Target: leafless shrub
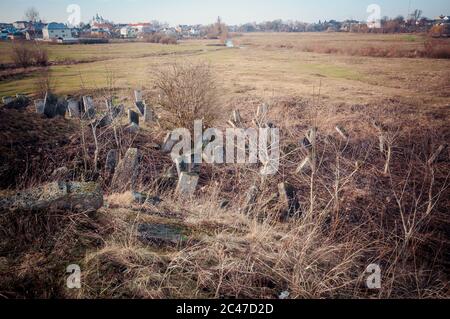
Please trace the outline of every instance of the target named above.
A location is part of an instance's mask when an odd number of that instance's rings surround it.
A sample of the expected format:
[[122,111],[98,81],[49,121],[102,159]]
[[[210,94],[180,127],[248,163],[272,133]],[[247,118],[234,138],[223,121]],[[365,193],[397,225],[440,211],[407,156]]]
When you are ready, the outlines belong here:
[[31,46],[30,45],[23,42],[19,42],[21,43],[14,43],[11,55],[12,53],[12,59],[16,65],[25,68],[32,66],[34,62],[33,57],[33,51]]
[[211,69],[209,65],[204,63],[187,63],[175,63],[159,71],[156,76],[156,86],[160,92],[159,103],[165,111],[170,113],[169,121],[173,127],[180,127],[193,129],[194,121],[202,119],[205,125],[211,124],[216,117],[217,113],[218,101],[216,82]]

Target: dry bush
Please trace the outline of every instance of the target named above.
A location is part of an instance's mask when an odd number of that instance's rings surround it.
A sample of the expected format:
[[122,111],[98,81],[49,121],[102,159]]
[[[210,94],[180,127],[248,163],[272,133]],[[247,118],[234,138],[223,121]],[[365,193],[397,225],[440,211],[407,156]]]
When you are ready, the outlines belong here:
[[425,57],[437,59],[450,59],[450,46],[448,42],[449,41],[442,40],[442,41],[435,39],[428,39],[426,42],[425,40],[423,54]]
[[167,113],[171,114],[167,120],[173,128],[186,128],[192,131],[195,120],[203,120],[204,125],[208,126],[213,122],[217,115],[218,105],[218,93],[215,78],[209,65],[204,63],[192,63],[187,62],[173,64],[159,71],[156,75],[155,85],[160,90],[160,97],[158,102]]
[[33,56],[33,51],[31,46],[23,42],[19,43],[15,43],[13,46],[12,51],[12,56],[11,57],[15,64],[18,66],[26,68],[33,65],[34,61]]
[[43,45],[36,44],[34,48],[33,49],[33,60],[35,65],[42,66],[48,66],[49,64],[49,58],[47,49],[42,46]]
[[16,65],[22,67],[26,68],[34,65],[41,66],[47,66],[49,63],[48,50],[41,45],[37,44],[31,44],[24,42],[20,42],[13,45],[12,53],[12,59]]
[[144,38],[146,42],[152,43],[156,43],[169,45],[174,45],[178,43],[176,37],[172,36],[170,36],[160,33],[153,33],[155,34],[148,35]]

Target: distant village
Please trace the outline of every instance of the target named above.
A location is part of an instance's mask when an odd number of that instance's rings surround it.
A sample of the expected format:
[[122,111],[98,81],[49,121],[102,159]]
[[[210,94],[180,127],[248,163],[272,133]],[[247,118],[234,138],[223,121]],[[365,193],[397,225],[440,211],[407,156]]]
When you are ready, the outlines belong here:
[[370,23],[353,20],[348,20],[341,22],[333,20],[314,23],[306,23],[295,21],[288,21],[278,20],[259,23],[249,23],[241,25],[225,26],[220,19],[214,25],[184,25],[170,26],[166,23],[155,21],[143,23],[127,24],[117,24],[104,18],[98,14],[88,23],[82,23],[74,28],[67,24],[56,22],[45,23],[39,20],[31,21],[18,21],[11,23],[0,23],[0,40],[35,40],[66,44],[84,42],[88,43],[107,42],[111,39],[143,39],[156,34],[176,39],[205,38],[216,38],[225,32],[216,29],[227,28],[226,33],[267,32],[344,32],[389,33],[431,32],[439,36],[449,37],[450,33],[450,16],[442,15],[433,19],[422,17],[420,9],[416,11],[407,18],[400,16],[393,19],[384,18],[380,21]]

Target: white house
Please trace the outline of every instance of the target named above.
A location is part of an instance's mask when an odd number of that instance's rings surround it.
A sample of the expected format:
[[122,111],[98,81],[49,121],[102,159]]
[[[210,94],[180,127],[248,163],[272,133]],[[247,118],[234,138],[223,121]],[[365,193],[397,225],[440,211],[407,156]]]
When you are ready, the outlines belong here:
[[126,26],[120,29],[120,33],[121,37],[126,38],[136,38],[138,33],[137,29],[129,26]]
[[61,40],[72,39],[73,37],[71,29],[66,26],[65,24],[52,22],[43,28],[43,36],[44,40]]

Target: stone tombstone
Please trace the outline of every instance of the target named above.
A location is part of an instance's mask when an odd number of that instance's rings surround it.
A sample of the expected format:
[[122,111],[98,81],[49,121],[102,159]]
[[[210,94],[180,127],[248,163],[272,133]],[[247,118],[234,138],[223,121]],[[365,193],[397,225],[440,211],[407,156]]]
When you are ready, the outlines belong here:
[[119,153],[117,149],[111,149],[108,153],[107,155],[105,169],[112,174],[114,172],[118,162],[119,158]]
[[44,114],[45,104],[45,100],[39,99],[40,100],[35,100],[34,102],[37,115],[38,114]]
[[152,223],[139,224],[137,230],[138,234],[138,238],[145,244],[159,247],[170,246],[176,246],[180,244],[184,239],[182,229],[176,226]]
[[69,99],[67,103],[68,103],[67,108],[68,108],[69,116],[72,118],[80,118],[81,114],[79,101],[75,99]]
[[143,113],[144,118],[144,122],[147,123],[155,121],[155,115],[153,109],[149,106],[145,105],[144,110],[144,115]]
[[67,111],[68,103],[66,99],[64,98],[59,98],[57,102],[56,109],[56,114],[59,116],[65,117],[65,115]]
[[97,128],[103,128],[108,126],[112,124],[112,119],[110,115],[111,114],[104,114],[100,119],[96,121],[96,124],[95,124]]
[[135,105],[137,110],[140,114],[141,115],[143,116],[144,114],[146,105],[145,104],[143,101],[138,101],[140,102],[136,102]]
[[134,93],[135,98],[135,102],[141,102],[143,101],[143,97],[142,92],[141,90],[135,90]]
[[82,100],[83,104],[83,110],[86,117],[91,118],[95,117],[96,113],[93,98],[89,96],[83,96]]
[[116,192],[122,192],[128,190],[134,190],[136,186],[139,170],[140,153],[138,149],[134,148],[127,149],[127,151],[123,159],[119,163],[115,171],[112,182],[112,187]]
[[179,177],[179,178],[176,191],[177,194],[183,196],[193,196],[196,190],[198,183],[199,179],[199,175],[198,174],[182,172]]
[[2,97],[2,103],[5,105],[12,103],[14,100],[14,98],[10,96],[4,96],[6,97]]
[[130,109],[128,111],[128,116],[130,124],[135,124],[135,125],[139,126],[139,114]]
[[45,98],[45,102],[44,113],[48,118],[53,118],[58,114],[57,111],[58,98],[54,95],[51,93],[47,93]]
[[111,109],[111,115],[113,119],[114,119],[123,115],[124,113],[124,109],[125,109],[123,105],[118,105],[120,106],[113,106]]

